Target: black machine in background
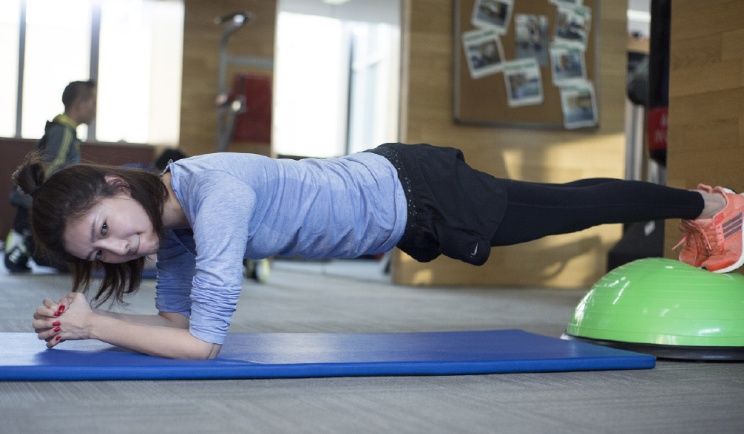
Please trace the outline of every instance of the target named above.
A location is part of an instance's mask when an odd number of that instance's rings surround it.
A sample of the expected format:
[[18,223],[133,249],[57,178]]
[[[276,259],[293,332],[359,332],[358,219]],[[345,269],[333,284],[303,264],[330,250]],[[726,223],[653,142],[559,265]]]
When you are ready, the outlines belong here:
[[[645,122],[642,122],[648,156],[658,167],[659,179],[644,179],[663,183],[666,164],[666,123],[668,104],[669,82],[669,65],[671,0],[651,0],[650,6],[651,16],[649,53],[646,57],[640,53],[629,53],[627,93],[629,99],[638,111],[644,112]],[[607,271],[634,260],[649,257],[661,257],[664,253],[664,221],[659,220],[624,225],[623,238],[608,252]],[[635,152],[641,153],[638,157],[645,155],[641,147],[637,146]]]
[[[666,139],[666,116],[668,107],[669,85],[670,37],[671,13],[671,0],[651,0],[651,24],[648,87],[648,103],[647,107],[649,114],[649,152],[651,159],[666,167],[666,156],[667,152]],[[655,117],[663,117],[663,140],[656,140],[650,135],[655,135],[657,126],[652,123]]]

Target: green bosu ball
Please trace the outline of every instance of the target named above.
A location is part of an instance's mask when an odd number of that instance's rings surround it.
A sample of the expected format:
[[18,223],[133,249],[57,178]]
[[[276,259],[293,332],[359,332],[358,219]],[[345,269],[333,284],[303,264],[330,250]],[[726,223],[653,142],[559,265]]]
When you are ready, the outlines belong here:
[[673,260],[661,258],[648,258],[634,261],[612,270],[597,282],[578,304],[563,336],[567,339],[578,339],[652,354],[662,358],[693,360],[744,360],[744,275],[738,273],[716,274]]

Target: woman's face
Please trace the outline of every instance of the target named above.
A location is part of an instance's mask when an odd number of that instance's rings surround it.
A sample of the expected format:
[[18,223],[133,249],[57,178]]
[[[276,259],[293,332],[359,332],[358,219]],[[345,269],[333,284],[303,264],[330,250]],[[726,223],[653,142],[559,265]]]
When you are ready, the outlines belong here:
[[66,251],[77,258],[90,261],[96,260],[107,263],[123,263],[145,256],[157,253],[159,240],[148,215],[142,205],[125,193],[121,193],[113,197],[102,199],[95,205],[81,216],[67,223],[63,236]]

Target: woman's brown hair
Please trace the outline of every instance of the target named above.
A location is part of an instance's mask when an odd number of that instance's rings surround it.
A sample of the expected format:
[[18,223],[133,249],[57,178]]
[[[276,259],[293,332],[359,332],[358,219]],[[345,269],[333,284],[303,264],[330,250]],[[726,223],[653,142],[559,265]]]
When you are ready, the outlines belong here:
[[73,291],[87,290],[93,269],[102,269],[105,273],[95,298],[99,305],[111,298],[118,302],[123,302],[123,296],[134,292],[138,289],[144,264],[144,257],[121,264],[93,262],[74,257],[65,250],[63,235],[67,223],[81,216],[95,205],[100,199],[112,197],[122,192],[128,192],[132,198],[141,204],[147,213],[157,234],[162,232],[162,211],[168,192],[158,175],[143,170],[88,164],[79,164],[66,167],[46,177],[44,164],[39,154],[34,152],[28,155],[25,161],[13,174],[13,180],[24,193],[32,195],[32,204],[30,212],[33,237],[39,253],[69,263],[73,276]]

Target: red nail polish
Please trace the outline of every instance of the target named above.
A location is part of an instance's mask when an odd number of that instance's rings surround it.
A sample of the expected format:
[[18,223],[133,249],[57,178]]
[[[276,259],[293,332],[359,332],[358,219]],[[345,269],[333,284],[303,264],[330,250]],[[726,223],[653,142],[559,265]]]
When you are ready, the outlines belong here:
[[59,312],[61,313],[65,311],[65,307],[64,305],[60,305],[58,309]]
[[59,335],[55,337],[55,340],[59,341],[61,339],[61,335],[60,337]]
[[54,327],[53,331],[56,332],[62,331],[61,330],[61,328],[59,327]]
[[52,326],[59,326],[61,325],[60,321],[57,321],[53,322]]
[[56,317],[60,316],[60,312],[58,311],[54,313],[55,318]]

